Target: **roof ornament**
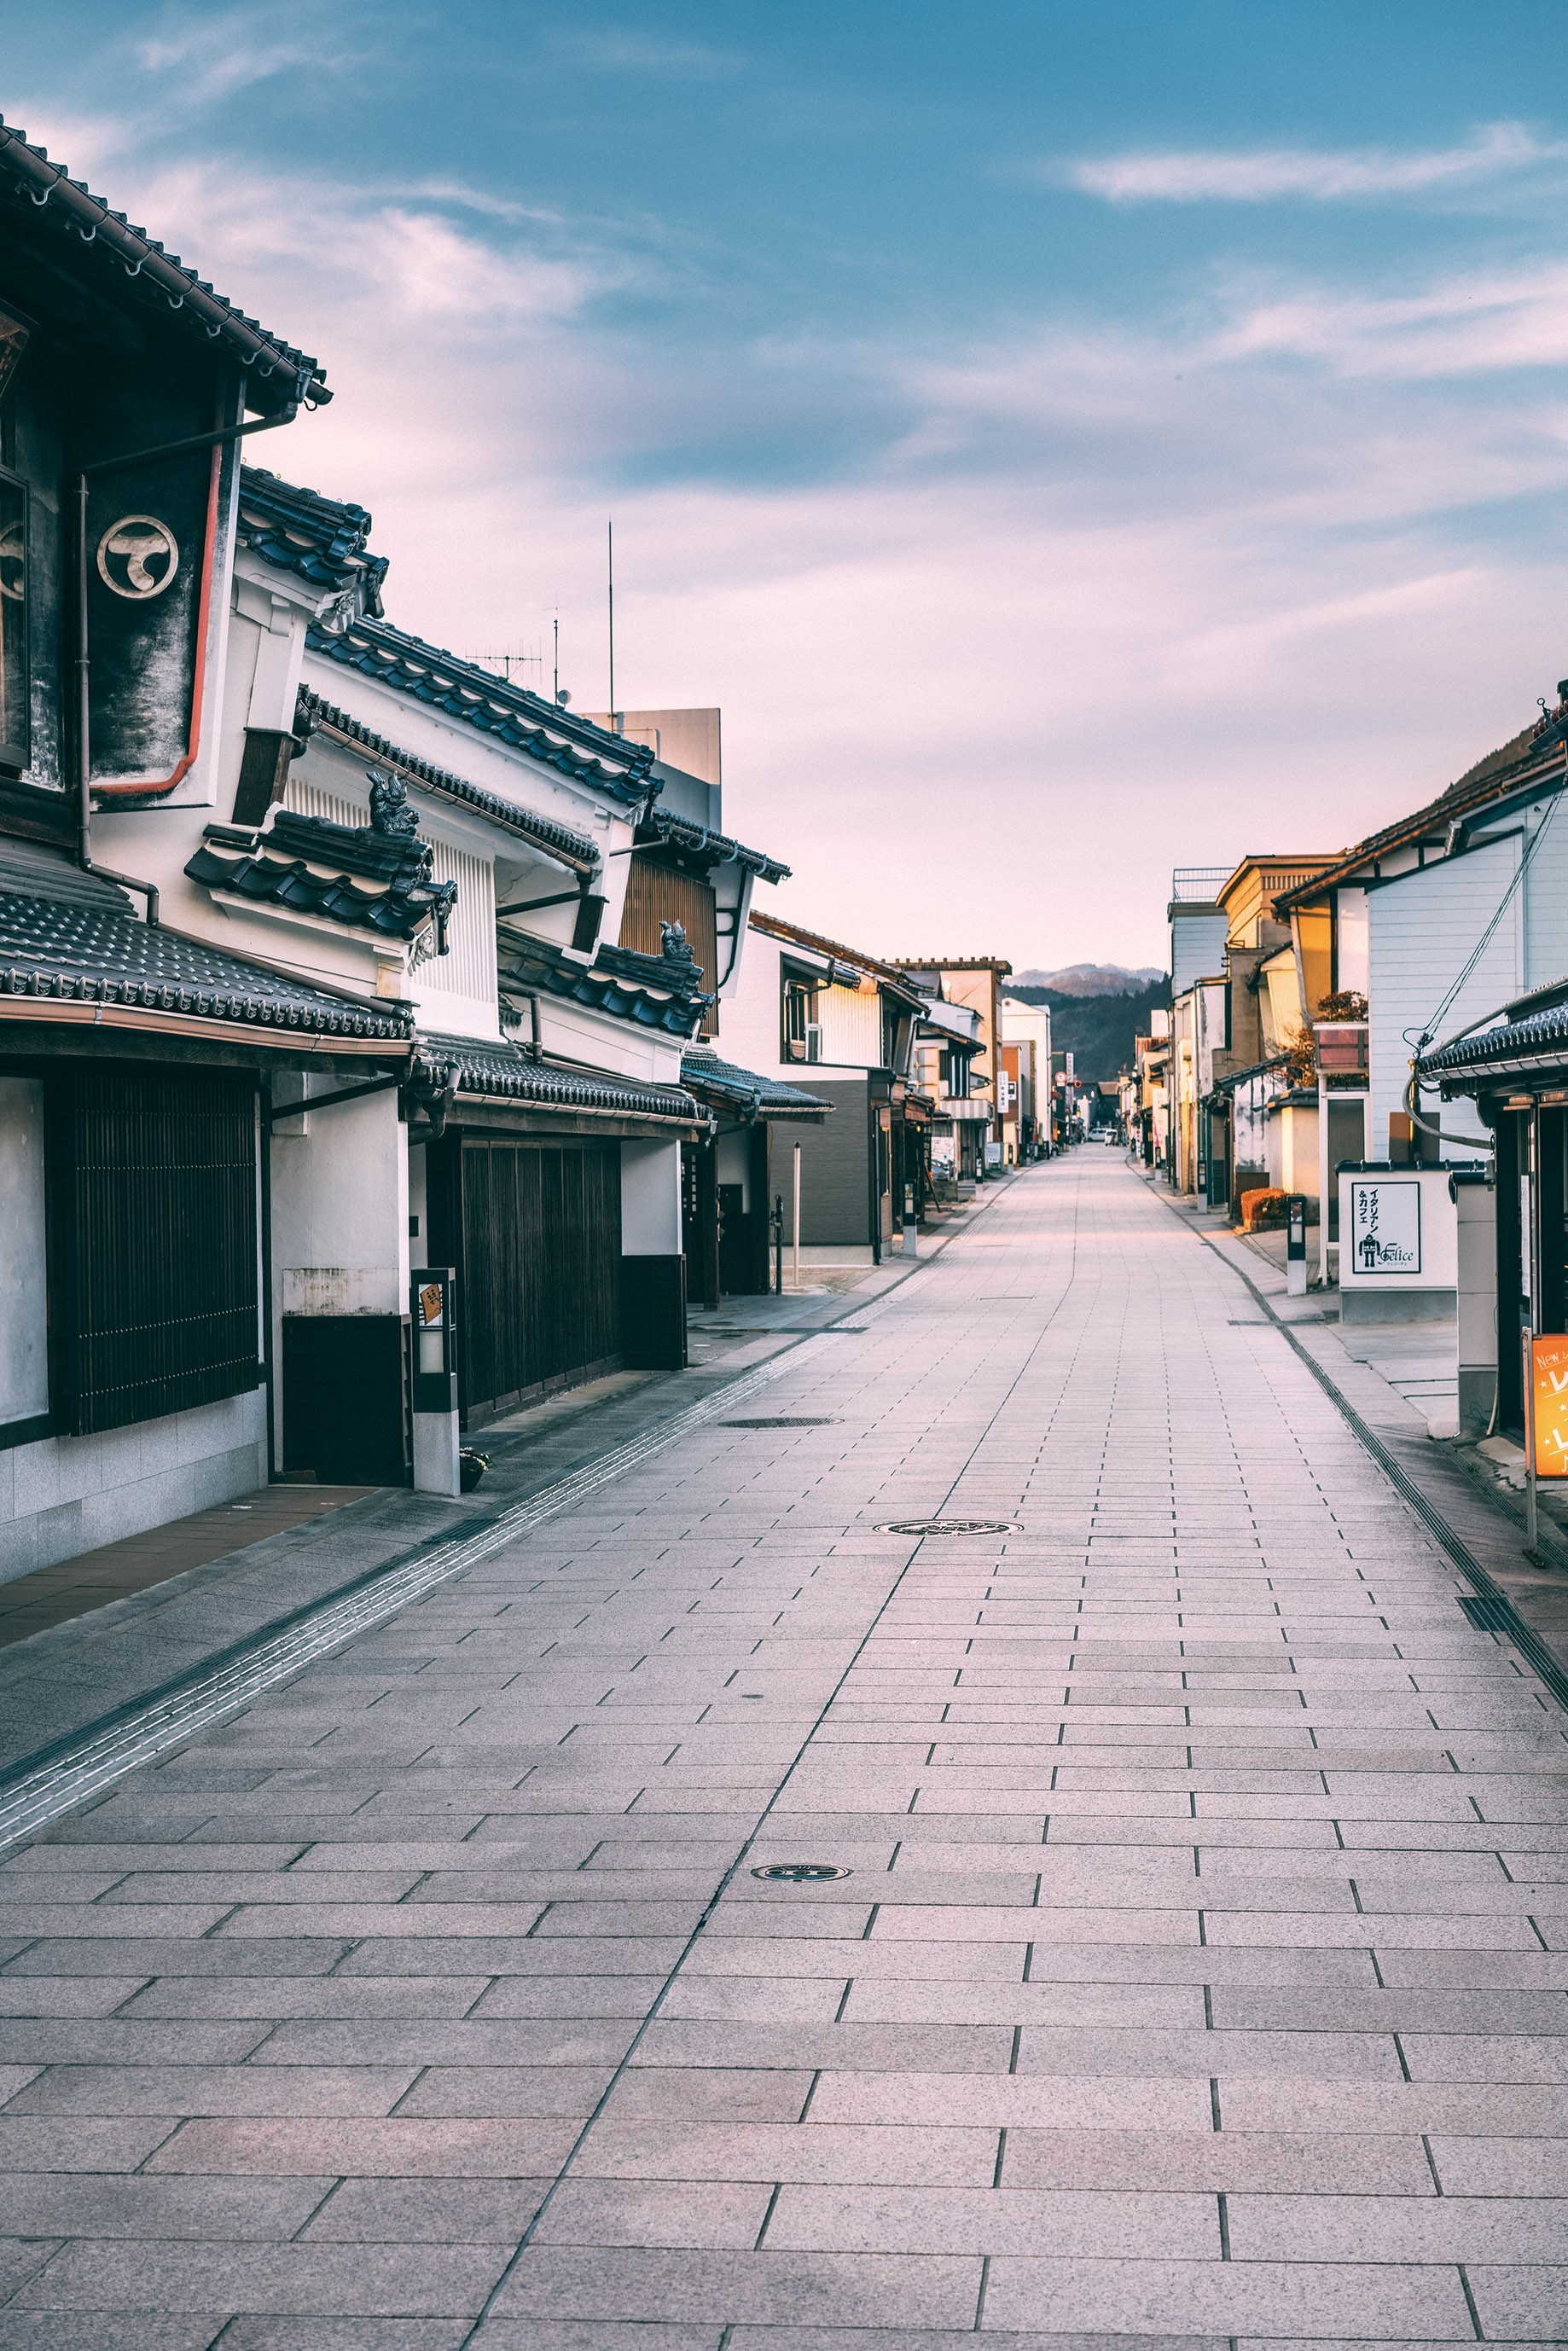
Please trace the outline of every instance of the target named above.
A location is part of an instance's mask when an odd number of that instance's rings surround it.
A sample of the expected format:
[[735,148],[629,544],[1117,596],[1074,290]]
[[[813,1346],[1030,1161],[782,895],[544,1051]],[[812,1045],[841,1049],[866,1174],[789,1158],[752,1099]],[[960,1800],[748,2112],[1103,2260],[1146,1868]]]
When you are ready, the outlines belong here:
[[662,956],[666,962],[678,967],[683,977],[689,977],[694,983],[702,977],[702,968],[695,964],[693,951],[683,925],[676,921],[661,922],[662,939]]
[[401,778],[381,768],[369,769],[371,829],[385,838],[413,840],[418,833],[418,813],[409,802],[406,785]]

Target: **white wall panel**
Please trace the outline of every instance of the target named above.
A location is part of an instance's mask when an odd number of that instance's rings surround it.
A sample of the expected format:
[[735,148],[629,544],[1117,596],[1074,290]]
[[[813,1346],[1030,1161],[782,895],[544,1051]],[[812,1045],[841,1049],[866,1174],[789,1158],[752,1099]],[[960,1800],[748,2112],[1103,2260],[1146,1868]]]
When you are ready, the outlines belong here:
[[[1433,1022],[1440,1005],[1499,908],[1514,873],[1520,845],[1517,836],[1416,870],[1368,891],[1371,1128],[1368,1156],[1387,1157],[1389,1114],[1404,1107],[1413,1044]],[[1521,913],[1517,893],[1469,979],[1437,1023],[1439,1044],[1521,991]],[[1442,1125],[1456,1134],[1490,1140],[1470,1102],[1458,1101],[1441,1106]],[[1436,1115],[1436,1096],[1427,1096],[1422,1115]],[[1455,1155],[1455,1146],[1444,1144],[1444,1155]]]

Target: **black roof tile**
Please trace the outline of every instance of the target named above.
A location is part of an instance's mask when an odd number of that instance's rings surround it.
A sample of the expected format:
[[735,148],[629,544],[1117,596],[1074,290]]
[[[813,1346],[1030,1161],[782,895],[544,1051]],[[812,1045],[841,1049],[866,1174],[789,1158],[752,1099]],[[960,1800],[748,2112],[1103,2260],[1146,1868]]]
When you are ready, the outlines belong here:
[[696,1047],[683,1055],[682,1081],[702,1097],[724,1107],[740,1111],[746,1118],[821,1118],[832,1113],[832,1103],[778,1080],[752,1072]]
[[291,571],[318,587],[345,593],[358,590],[364,612],[381,614],[381,590],[388,567],[388,559],[369,554],[370,512],[356,504],[340,502],[287,482],[264,468],[242,467],[237,527],[238,541],[278,569]]
[[645,801],[659,789],[652,748],[612,734],[474,664],[380,621],[366,620],[336,632],[312,625],[307,640],[311,651],[373,678],[513,747],[572,780],[605,793],[630,809]]
[[297,708],[297,729],[303,734],[319,727],[327,734],[371,753],[418,785],[472,810],[525,839],[546,852],[584,872],[598,872],[601,855],[592,839],[549,818],[534,813],[395,746],[307,686],[300,685]]
[[268,830],[227,826],[208,826],[202,845],[183,868],[187,876],[211,890],[227,891],[259,904],[268,904],[406,942],[433,923],[441,942],[458,893],[455,882],[433,883],[431,847],[416,838],[389,837],[368,826],[357,829],[278,809]]
[[384,1040],[392,1046],[413,1040],[413,1009],[401,1002],[363,1003],[328,993],[165,927],[151,928],[130,914],[108,907],[0,891],[0,998],[64,998],[119,1005],[225,1021],[246,1029]]
[[19,129],[0,120],[0,204],[29,224],[70,238],[74,266],[92,274],[126,307],[152,308],[203,340],[221,340],[248,374],[247,404],[271,414],[300,397],[319,405],[330,399],[319,361],[260,326],[146,232],[73,178]]
[[460,1092],[566,1109],[605,1111],[636,1116],[699,1122],[705,1113],[690,1094],[678,1088],[638,1084],[612,1073],[559,1065],[533,1056],[511,1042],[497,1043],[433,1033],[419,1038],[420,1061],[450,1081],[455,1078]]
[[503,929],[497,935],[498,978],[502,998],[543,992],[677,1038],[691,1038],[712,998],[695,990],[662,959],[601,945],[592,967],[568,958],[555,946]]

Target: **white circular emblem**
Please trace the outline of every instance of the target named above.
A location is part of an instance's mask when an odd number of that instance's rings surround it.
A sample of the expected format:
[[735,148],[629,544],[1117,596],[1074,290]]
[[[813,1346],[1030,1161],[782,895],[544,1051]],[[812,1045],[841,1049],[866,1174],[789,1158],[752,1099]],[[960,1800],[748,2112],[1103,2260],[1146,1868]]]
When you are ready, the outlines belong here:
[[121,518],[104,530],[97,549],[97,567],[103,582],[115,593],[132,601],[149,601],[162,593],[172,581],[179,564],[179,549],[172,532],[166,524],[151,516],[132,515]]

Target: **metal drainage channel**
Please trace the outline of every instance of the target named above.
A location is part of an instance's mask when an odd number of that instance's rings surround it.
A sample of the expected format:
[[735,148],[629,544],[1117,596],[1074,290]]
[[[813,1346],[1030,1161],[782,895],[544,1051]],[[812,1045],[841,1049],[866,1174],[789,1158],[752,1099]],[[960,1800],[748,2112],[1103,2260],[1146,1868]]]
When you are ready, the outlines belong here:
[[758,1430],[807,1428],[841,1425],[833,1416],[773,1416],[762,1417],[727,1419],[716,1424],[721,1427],[744,1430]]
[[0,1854],[98,1795],[126,1774],[185,1743],[444,1583],[653,1456],[800,1363],[800,1350],[792,1350],[641,1438],[636,1438],[499,1514],[471,1535],[442,1543],[382,1572],[349,1593],[323,1604],[276,1634],[262,1638],[98,1731],[86,1734],[52,1760],[0,1788]]

